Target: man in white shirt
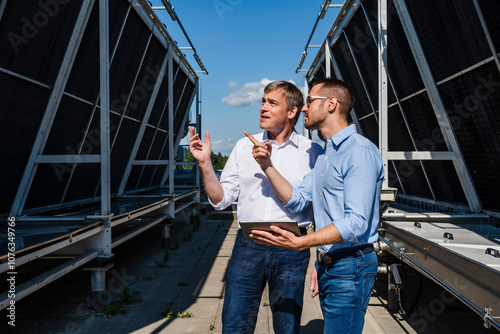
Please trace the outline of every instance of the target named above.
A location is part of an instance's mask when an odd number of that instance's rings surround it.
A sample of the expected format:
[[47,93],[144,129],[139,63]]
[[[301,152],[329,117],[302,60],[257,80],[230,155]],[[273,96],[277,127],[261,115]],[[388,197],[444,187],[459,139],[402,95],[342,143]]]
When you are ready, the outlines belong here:
[[[303,301],[304,281],[310,255],[309,250],[297,251],[246,241],[240,229],[237,235],[227,274],[222,320],[224,333],[253,333],[263,289],[268,282],[270,306],[273,313],[273,326],[276,334],[299,333]],[[220,182],[216,176],[210,159],[211,147],[209,133],[205,133],[205,143],[200,139],[194,128],[190,127],[190,151],[198,161],[206,192],[210,202],[216,210],[223,210],[238,199],[237,213],[239,221],[298,221],[302,231],[311,223],[313,215],[311,207],[297,214],[290,213],[284,206],[273,190],[269,181],[252,155],[253,144],[245,137],[239,140],[232,152],[221,175]],[[314,166],[317,157],[323,148],[298,134],[294,129],[303,103],[302,93],[295,85],[285,81],[275,81],[266,86],[260,110],[260,127],[264,132],[253,136],[260,141],[269,141],[273,148],[271,160],[276,167],[296,187]]]

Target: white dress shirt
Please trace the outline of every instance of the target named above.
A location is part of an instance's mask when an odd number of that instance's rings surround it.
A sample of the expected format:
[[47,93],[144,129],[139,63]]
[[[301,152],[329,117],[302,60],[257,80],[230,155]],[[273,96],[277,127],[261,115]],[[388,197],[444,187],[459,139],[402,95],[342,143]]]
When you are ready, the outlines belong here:
[[[268,179],[257,162],[253,157],[252,152],[253,143],[245,137],[238,141],[230,155],[220,177],[220,181],[224,191],[224,199],[216,205],[211,203],[216,210],[222,210],[226,208],[238,199],[237,211],[238,221],[298,221],[300,226],[309,226],[313,219],[313,212],[311,206],[299,213],[292,213],[287,210],[274,191]],[[314,166],[317,157],[323,150],[320,145],[315,143],[294,131],[288,139],[280,146],[273,140],[268,139],[267,131],[254,135],[259,142],[270,141],[272,145],[271,161],[280,174],[294,186],[297,187]]]

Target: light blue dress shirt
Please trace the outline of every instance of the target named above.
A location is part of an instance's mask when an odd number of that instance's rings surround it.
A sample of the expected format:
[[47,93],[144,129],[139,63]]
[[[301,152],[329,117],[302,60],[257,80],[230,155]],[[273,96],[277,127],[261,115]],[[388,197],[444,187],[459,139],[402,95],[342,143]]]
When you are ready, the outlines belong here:
[[378,238],[379,210],[379,202],[384,172],[381,155],[377,147],[368,139],[357,133],[355,125],[350,125],[332,137],[328,138],[324,152],[319,156],[313,169],[304,179],[298,187],[293,187],[293,194],[291,200],[284,206],[292,212],[299,212],[312,202],[316,227],[316,231],[333,223],[339,232],[344,242],[334,244],[319,246],[318,250],[323,253],[334,251],[338,249],[356,246],[375,242]]

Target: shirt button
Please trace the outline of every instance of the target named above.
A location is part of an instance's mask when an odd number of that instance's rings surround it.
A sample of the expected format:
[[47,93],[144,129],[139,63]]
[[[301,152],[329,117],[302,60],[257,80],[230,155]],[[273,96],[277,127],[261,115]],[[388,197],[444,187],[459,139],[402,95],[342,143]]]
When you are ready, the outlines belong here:
[[320,191],[319,196],[322,196],[322,193]]
[[323,174],[319,175],[322,177],[323,177]]

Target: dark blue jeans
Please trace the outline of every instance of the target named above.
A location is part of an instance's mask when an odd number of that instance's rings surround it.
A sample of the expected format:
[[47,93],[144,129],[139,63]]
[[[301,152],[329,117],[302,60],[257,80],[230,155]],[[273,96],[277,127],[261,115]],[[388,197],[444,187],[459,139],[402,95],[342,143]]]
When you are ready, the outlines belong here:
[[273,315],[273,325],[275,333],[283,334],[292,333],[299,333],[303,302],[304,282],[310,256],[309,249],[302,251],[294,251],[279,247],[268,246],[246,241],[240,229],[237,235],[227,274],[222,318],[223,328],[223,333],[234,333],[241,334],[254,332],[261,297],[267,281],[269,288],[269,297],[270,305]]
[[364,324],[364,318],[377,272],[378,264],[376,253],[374,251],[357,257],[335,260],[328,264],[320,264],[316,263],[319,291],[320,302],[324,318],[324,334],[336,333],[351,334],[361,334]]

